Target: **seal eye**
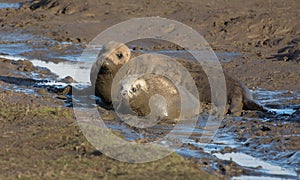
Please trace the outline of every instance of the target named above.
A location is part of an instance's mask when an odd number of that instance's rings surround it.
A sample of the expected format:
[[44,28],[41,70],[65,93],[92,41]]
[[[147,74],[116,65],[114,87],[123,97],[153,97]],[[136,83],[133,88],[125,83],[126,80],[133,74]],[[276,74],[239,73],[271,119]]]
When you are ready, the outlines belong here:
[[120,60],[123,56],[123,54],[121,53],[117,53],[116,55]]
[[133,87],[131,90],[134,92],[136,92],[137,89]]

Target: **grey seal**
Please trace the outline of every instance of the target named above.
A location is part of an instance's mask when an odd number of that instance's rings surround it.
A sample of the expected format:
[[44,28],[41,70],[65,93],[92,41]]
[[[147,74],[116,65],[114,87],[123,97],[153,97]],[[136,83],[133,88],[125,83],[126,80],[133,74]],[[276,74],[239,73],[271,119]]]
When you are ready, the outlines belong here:
[[[177,119],[180,114],[181,104],[181,100],[179,92],[176,86],[167,78],[161,75],[153,74],[146,74],[137,78],[134,76],[130,76],[124,79],[121,83],[119,93],[119,97],[124,108],[131,108],[127,109],[127,113],[131,111],[135,114],[139,116],[146,116],[152,119],[158,120],[165,119]],[[122,111],[119,106],[118,110]],[[123,108],[123,112],[125,112]]]
[[[256,110],[266,112],[265,108],[253,100],[252,96],[247,87],[240,81],[232,77],[225,72],[224,71],[224,75],[226,84],[226,89],[227,106],[225,110],[224,114],[231,114],[235,116],[240,116],[243,110]],[[207,75],[202,67],[199,63],[186,61],[187,60],[177,59],[178,62],[182,64],[186,68],[187,68],[194,80],[198,90],[199,96],[199,100],[203,103],[211,103],[211,89],[209,81]]]
[[112,41],[104,45],[99,55],[98,56],[96,61],[92,66],[90,73],[90,79],[92,86],[95,90],[95,95],[101,98],[102,102],[109,106],[111,105],[111,86],[116,73],[117,73],[121,66],[127,62],[130,58],[130,53],[131,55],[130,49],[124,44]]
[[[95,90],[95,94],[101,98],[104,103],[110,105],[112,104],[111,91],[113,79],[114,79],[116,74],[122,66],[130,61],[132,55],[129,48],[125,44],[114,42],[108,42],[103,48],[97,60],[93,65],[91,71],[91,82]],[[247,87],[243,83],[236,79],[230,76],[226,73],[224,73],[225,78],[226,82],[226,89],[227,105],[224,114],[232,114],[236,116],[241,115],[243,110],[253,110],[266,111],[263,107],[254,101]],[[176,58],[176,61],[180,63],[184,67],[188,70],[194,81],[197,87],[201,104],[210,103],[212,98],[210,84],[206,73],[203,69],[202,65],[197,62],[194,62]],[[175,74],[179,79],[184,80],[186,75],[175,72],[174,76]],[[146,108],[142,108],[144,112],[139,112],[136,114],[146,114],[150,110]],[[163,68],[172,73],[174,73],[173,67],[163,67]],[[133,54],[133,56],[139,56],[138,52],[137,54]],[[148,68],[147,66],[139,68]],[[155,90],[160,91],[157,87]],[[153,84],[156,82],[150,82]],[[140,106],[144,106],[141,103]],[[159,65],[164,66],[164,64]]]

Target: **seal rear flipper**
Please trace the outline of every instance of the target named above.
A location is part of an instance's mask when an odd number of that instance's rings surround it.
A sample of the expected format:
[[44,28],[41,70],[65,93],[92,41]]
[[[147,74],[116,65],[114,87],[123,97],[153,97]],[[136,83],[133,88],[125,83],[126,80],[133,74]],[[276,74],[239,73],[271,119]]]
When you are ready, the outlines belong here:
[[255,100],[248,100],[250,99],[244,101],[244,105],[243,109],[248,110],[255,110],[263,112],[269,112],[268,110],[261,105],[254,101]]

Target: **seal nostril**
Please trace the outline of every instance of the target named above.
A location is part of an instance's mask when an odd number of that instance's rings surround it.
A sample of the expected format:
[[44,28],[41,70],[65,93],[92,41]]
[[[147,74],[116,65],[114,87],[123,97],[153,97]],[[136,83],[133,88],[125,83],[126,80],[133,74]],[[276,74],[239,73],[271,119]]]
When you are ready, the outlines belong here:
[[122,96],[126,96],[127,95],[127,91],[123,91],[122,94]]
[[110,65],[109,64],[108,60],[110,60],[106,58],[102,65],[106,66]]

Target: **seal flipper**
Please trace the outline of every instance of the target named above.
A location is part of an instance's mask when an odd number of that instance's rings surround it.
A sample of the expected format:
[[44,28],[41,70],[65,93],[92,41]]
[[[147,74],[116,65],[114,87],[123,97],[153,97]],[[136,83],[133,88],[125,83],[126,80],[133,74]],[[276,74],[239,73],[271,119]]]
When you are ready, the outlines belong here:
[[253,100],[251,99],[245,99],[244,102],[243,109],[248,110],[256,110],[264,112],[270,112],[264,108],[264,107]]
[[252,94],[251,96],[249,89],[244,85],[244,84],[239,81],[239,83],[242,89],[243,93],[243,109],[246,110],[254,110],[264,112],[271,112],[269,111],[261,105],[253,100]]

